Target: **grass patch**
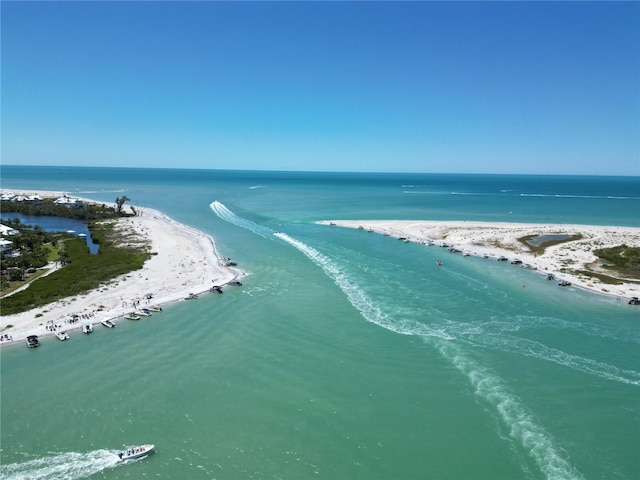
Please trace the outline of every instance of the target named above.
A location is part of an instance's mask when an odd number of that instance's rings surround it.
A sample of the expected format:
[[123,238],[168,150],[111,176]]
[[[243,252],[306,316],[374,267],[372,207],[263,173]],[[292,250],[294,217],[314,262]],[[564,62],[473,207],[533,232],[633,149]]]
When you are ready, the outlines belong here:
[[91,227],[93,240],[100,244],[100,252],[96,255],[91,255],[83,239],[70,239],[64,242],[68,263],[61,269],[47,276],[34,281],[27,289],[2,299],[2,315],[7,315],[22,312],[45,305],[63,298],[73,296],[93,290],[117,276],[142,268],[145,262],[150,256],[147,245],[122,246],[119,242],[121,235],[114,230],[114,223],[96,222]]

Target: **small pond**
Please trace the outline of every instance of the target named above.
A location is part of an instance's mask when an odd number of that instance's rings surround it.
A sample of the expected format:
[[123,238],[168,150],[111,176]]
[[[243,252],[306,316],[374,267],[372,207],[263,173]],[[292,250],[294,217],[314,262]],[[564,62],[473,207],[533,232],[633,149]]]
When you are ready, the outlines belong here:
[[532,246],[537,247],[547,242],[554,241],[562,241],[571,239],[573,235],[563,234],[548,234],[546,235],[542,235],[526,240],[527,243]]
[[18,218],[21,223],[34,226],[37,225],[47,232],[64,232],[73,233],[78,236],[84,238],[91,254],[97,254],[99,251],[99,245],[93,242],[87,223],[81,220],[51,216],[43,216],[27,215],[11,212],[1,212],[0,219],[5,220],[12,218]]

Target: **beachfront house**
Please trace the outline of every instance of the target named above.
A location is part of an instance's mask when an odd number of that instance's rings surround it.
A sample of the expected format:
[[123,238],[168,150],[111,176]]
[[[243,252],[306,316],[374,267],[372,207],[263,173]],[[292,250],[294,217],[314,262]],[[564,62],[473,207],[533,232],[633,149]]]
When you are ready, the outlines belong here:
[[57,199],[53,202],[57,205],[63,205],[69,208],[79,208],[83,207],[83,201],[77,198],[69,197],[65,195],[64,196]]
[[5,239],[0,237],[0,256],[5,257],[3,256],[11,254],[13,245],[11,241]]
[[43,198],[38,195],[16,195],[12,192],[2,193],[0,200],[4,201],[21,202],[34,204],[39,205],[43,204],[44,202]]
[[11,235],[15,235],[19,233],[19,231],[13,228],[3,224],[0,224],[0,236],[4,237],[5,236]]

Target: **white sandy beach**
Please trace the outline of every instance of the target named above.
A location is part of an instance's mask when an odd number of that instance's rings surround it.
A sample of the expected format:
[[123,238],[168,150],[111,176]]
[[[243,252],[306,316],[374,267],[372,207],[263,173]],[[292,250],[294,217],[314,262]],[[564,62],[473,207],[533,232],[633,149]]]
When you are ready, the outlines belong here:
[[[627,299],[631,297],[640,297],[640,283],[621,278],[623,283],[614,285],[602,283],[598,278],[576,272],[586,268],[598,270],[598,258],[593,254],[594,249],[618,246],[624,244],[630,247],[640,247],[640,228],[613,226],[565,225],[475,222],[469,221],[396,221],[391,220],[359,221],[332,220],[317,223],[342,227],[355,228],[426,244],[433,243],[433,249],[444,243],[471,255],[486,256],[496,259],[503,255],[510,261],[518,259],[544,274],[553,273],[556,279],[569,281],[573,285],[597,293],[622,297]],[[581,239],[563,243],[546,248],[543,254],[536,255],[517,239],[530,235],[550,235],[552,234],[582,235]],[[448,252],[443,252],[441,258],[445,264]],[[611,272],[599,271],[609,275]]]
[[[84,320],[89,319],[94,324],[106,319],[115,319],[135,310],[135,306],[160,305],[183,299],[191,293],[196,294],[206,292],[214,285],[224,285],[238,276],[239,272],[224,265],[224,261],[218,256],[213,238],[197,230],[174,221],[160,212],[148,208],[136,207],[139,216],[118,219],[119,228],[131,230],[140,241],[148,242],[152,255],[143,268],[119,277],[98,289],[82,295],[71,297],[19,314],[0,316],[0,332],[10,336],[14,342],[25,339],[28,334],[43,335],[52,334],[51,325],[59,325],[62,330],[80,329]],[[61,196],[62,192],[27,191],[21,190],[13,193],[48,197]],[[75,323],[68,323],[74,314],[82,319]],[[151,299],[146,298],[148,294],[153,295]],[[124,210],[128,211],[126,203]]]

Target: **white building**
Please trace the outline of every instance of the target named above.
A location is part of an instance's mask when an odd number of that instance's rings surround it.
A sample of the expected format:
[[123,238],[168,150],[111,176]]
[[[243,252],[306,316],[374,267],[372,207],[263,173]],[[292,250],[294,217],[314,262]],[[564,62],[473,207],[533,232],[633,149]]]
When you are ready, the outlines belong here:
[[12,249],[12,242],[7,240],[3,238],[0,238],[0,255],[4,256],[5,255],[11,253]]
[[83,201],[77,198],[69,197],[65,195],[65,196],[59,198],[54,201],[55,204],[67,206],[69,208],[78,208],[83,206]]
[[19,234],[18,230],[12,228],[6,225],[2,224],[0,224],[0,236],[12,235]]

